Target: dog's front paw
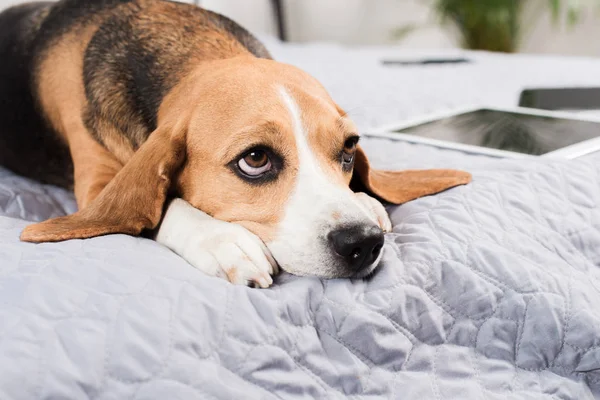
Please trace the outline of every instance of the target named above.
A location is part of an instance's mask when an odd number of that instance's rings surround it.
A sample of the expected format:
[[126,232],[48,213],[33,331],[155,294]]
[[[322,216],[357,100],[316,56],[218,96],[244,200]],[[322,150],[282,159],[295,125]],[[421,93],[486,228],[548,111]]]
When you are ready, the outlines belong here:
[[385,233],[392,231],[392,224],[386,211],[383,205],[377,200],[363,192],[358,192],[354,194],[367,213],[380,227]]
[[193,266],[207,274],[224,278],[235,284],[255,286],[266,288],[272,284],[272,275],[278,272],[277,264],[264,243],[255,235],[240,225],[217,220],[194,208],[183,200],[176,199],[170,205],[157,234],[156,241],[170,248]]
[[[220,221],[215,221],[203,227],[202,232],[188,239],[188,243],[183,252],[182,257],[195,267],[210,275],[222,277],[235,284],[248,285],[257,285],[263,288],[269,287],[273,282],[271,277],[277,270],[276,264],[269,251],[259,238],[241,226]],[[211,234],[206,235],[204,228]]]

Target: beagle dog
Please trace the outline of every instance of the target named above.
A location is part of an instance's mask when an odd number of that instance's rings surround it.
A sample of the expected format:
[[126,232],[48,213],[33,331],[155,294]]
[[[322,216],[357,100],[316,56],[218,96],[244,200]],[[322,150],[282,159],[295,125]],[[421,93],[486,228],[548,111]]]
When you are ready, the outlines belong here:
[[317,80],[295,67],[272,60],[267,50],[246,30],[225,17],[191,5],[161,0],[62,0],[55,3],[37,2],[13,7],[0,14],[0,164],[20,174],[47,183],[73,189],[80,211],[25,227],[20,240],[37,243],[89,238],[109,234],[149,235],[204,272],[236,283],[268,287],[279,267],[291,273],[329,278],[369,276],[376,268],[390,221],[380,201],[399,204],[470,182],[469,173],[451,170],[379,171],[372,168],[359,144],[358,130]]

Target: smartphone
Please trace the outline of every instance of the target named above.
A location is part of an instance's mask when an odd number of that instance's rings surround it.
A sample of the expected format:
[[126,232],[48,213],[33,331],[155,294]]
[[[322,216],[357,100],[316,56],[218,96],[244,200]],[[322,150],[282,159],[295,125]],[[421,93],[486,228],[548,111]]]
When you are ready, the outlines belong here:
[[571,111],[584,110],[596,110],[600,111],[600,87],[592,87],[588,88],[532,88],[523,90],[520,95],[519,104],[520,107],[533,108],[547,110],[567,110]]
[[409,66],[432,65],[455,64],[471,63],[470,59],[462,58],[432,58],[409,60],[383,60],[381,61],[384,66]]

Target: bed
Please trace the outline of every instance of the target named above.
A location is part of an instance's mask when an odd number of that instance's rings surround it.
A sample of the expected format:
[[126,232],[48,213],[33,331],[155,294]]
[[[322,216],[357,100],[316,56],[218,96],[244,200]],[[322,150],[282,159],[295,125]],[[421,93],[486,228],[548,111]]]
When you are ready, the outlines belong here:
[[[394,169],[442,167],[467,169],[474,174],[474,183],[388,209],[395,228],[387,237],[380,271],[370,280],[323,280],[280,274],[270,290],[243,288],[201,274],[169,250],[149,240],[120,235],[40,245],[18,242],[19,231],[28,223],[72,212],[77,208],[70,192],[36,183],[0,169],[0,399],[381,399],[592,399],[600,397],[600,153],[574,161],[537,159],[504,160],[366,136],[362,142],[374,166]],[[297,65],[316,76],[366,133],[371,128],[414,116],[470,104],[514,106],[522,87],[562,84],[576,86],[600,85],[600,60],[452,52],[473,59],[474,63],[451,66],[384,68],[379,63],[380,58],[421,56],[424,52],[401,52],[395,48],[353,49],[327,44],[284,44],[272,38],[262,38],[277,59]]]

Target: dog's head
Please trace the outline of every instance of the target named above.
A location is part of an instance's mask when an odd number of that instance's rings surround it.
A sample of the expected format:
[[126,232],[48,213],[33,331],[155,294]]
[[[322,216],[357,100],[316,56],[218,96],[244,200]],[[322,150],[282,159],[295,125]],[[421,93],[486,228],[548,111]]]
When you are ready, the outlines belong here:
[[360,190],[392,203],[398,204],[469,182],[471,176],[465,172],[442,170],[389,172],[373,170],[359,145],[357,128],[315,79],[294,67],[269,60],[240,57],[233,59],[216,61],[189,74],[167,95],[160,108],[157,129],[92,204],[74,215],[46,222],[23,234],[25,240],[50,241],[89,237],[109,233],[138,234],[143,228],[154,228],[159,222],[167,192],[170,188],[195,207],[218,219],[240,224],[260,237],[266,244],[282,268],[295,274],[328,277],[364,276],[374,269],[383,241],[383,233],[377,222],[353,192]]

